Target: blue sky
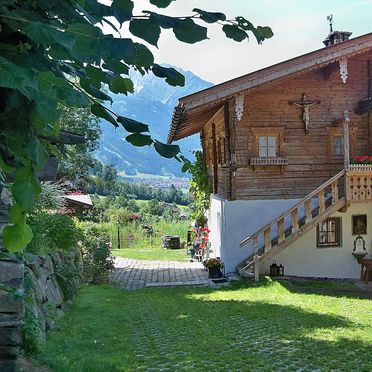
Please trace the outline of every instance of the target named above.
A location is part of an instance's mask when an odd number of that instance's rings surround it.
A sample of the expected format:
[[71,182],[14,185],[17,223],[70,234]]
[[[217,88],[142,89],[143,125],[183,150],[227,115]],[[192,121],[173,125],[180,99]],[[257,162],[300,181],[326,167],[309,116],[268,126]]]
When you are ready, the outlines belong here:
[[[222,31],[212,26],[209,33],[210,39],[194,45],[187,45],[176,41],[171,32],[166,30],[162,35],[159,44],[159,49],[152,48],[157,62],[166,62],[190,71],[207,80],[218,83],[323,47],[322,42],[330,30],[325,16],[333,14],[334,20],[334,30],[341,30],[353,32],[352,38],[372,31],[372,0],[349,1],[345,0],[311,0],[262,0],[258,1],[244,0],[176,0],[165,13],[173,15],[189,15],[194,7],[212,11],[221,11],[231,18],[238,15],[243,16],[256,25],[268,25],[274,30],[274,37],[259,46],[252,36],[249,42],[237,43],[224,37]],[[155,9],[145,0],[135,0],[136,9]],[[163,11],[155,8],[158,13]]]

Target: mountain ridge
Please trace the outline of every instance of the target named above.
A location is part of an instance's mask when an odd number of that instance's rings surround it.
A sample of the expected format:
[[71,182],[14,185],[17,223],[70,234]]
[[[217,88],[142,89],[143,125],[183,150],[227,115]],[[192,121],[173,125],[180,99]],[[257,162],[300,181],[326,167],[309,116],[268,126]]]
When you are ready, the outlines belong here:
[[[191,72],[177,68],[185,77],[185,87],[174,87],[167,84],[164,80],[157,77],[150,73],[143,76],[139,72],[131,71],[130,76],[134,84],[134,94],[128,96],[112,94],[113,103],[111,108],[119,115],[140,121],[149,125],[151,136],[165,143],[174,107],[178,103],[178,98],[212,86],[213,84],[202,79]],[[162,157],[151,147],[135,147],[123,139],[128,133],[122,128],[115,128],[110,124],[102,120],[100,124],[102,133],[99,142],[99,148],[95,153],[95,157],[104,164],[114,165],[122,175],[132,175],[174,176],[181,177],[186,175],[181,172],[181,164],[174,159],[167,159]],[[195,135],[178,142],[183,153],[187,158],[192,156],[191,151],[200,147],[199,137]],[[168,67],[174,66],[162,65]]]

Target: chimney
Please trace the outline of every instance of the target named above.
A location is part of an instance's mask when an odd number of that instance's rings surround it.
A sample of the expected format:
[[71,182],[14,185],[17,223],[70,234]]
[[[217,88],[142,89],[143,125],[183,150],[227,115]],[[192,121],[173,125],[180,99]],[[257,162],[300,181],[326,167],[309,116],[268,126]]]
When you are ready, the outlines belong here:
[[348,40],[352,33],[351,32],[343,31],[333,31],[333,16],[331,15],[326,17],[329,23],[330,28],[330,32],[327,37],[323,42],[326,47]]

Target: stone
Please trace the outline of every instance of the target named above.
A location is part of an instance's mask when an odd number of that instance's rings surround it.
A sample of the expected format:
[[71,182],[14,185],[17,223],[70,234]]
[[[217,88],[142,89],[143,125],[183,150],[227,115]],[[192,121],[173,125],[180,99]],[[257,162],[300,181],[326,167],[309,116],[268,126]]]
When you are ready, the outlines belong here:
[[63,295],[62,290],[61,290],[59,285],[54,277],[50,277],[46,282],[45,292],[47,300],[47,303],[53,303],[55,307],[60,306],[63,302]]
[[34,255],[30,254],[27,254],[26,257],[25,265],[31,269],[36,277],[39,278],[41,277],[41,272],[40,267],[42,263],[42,261],[39,256]]
[[24,273],[23,275],[24,266],[23,264],[15,262],[10,261],[6,261],[0,260],[0,283],[4,284],[9,287],[14,288],[18,288],[22,285],[23,279]]
[[0,291],[0,313],[22,313],[24,308],[24,303],[23,298],[15,297],[4,291]]
[[5,345],[16,346],[21,344],[22,339],[21,332],[19,328],[20,327],[3,327],[1,328],[0,329],[0,345],[4,346]]
[[36,277],[34,273],[30,268],[26,266],[25,268],[25,272],[28,277],[31,281],[31,285],[35,295],[36,302],[40,303],[41,304],[45,302],[46,298],[45,291],[40,281]]
[[18,346],[10,346],[4,345],[6,346],[0,345],[0,360],[3,359],[17,358],[19,355],[20,351],[20,347]]
[[42,260],[43,261],[41,265],[42,270],[44,271],[44,275],[50,276],[54,274],[54,269],[52,260],[50,256],[48,255],[44,256],[39,256]]
[[18,372],[19,370],[19,368],[18,363],[16,359],[7,359],[1,360],[0,358],[0,371],[3,372]]

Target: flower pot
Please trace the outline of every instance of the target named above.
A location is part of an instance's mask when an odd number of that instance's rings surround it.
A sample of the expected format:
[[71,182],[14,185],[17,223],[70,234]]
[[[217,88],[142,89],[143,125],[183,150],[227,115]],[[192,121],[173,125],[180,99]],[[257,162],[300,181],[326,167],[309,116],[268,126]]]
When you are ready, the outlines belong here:
[[220,268],[218,267],[210,267],[212,268],[208,268],[208,277],[211,278],[218,278],[222,277],[222,273]]

